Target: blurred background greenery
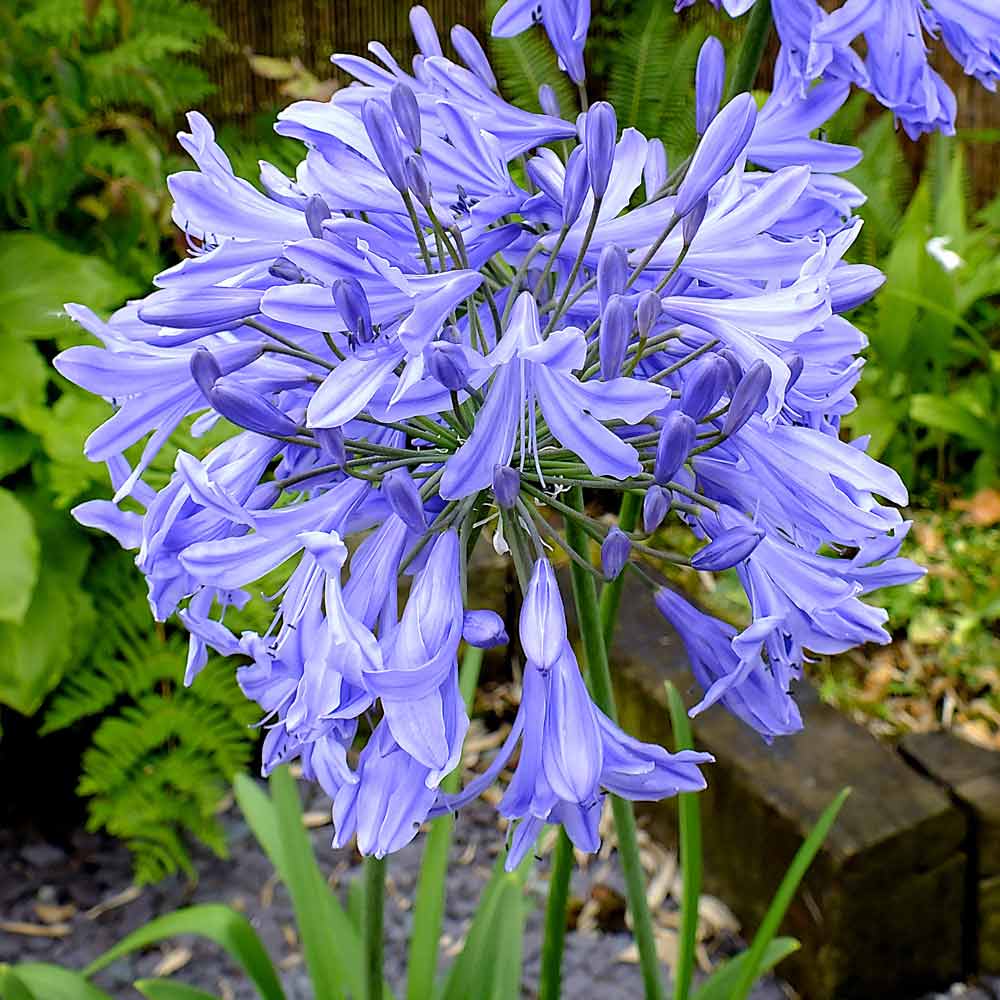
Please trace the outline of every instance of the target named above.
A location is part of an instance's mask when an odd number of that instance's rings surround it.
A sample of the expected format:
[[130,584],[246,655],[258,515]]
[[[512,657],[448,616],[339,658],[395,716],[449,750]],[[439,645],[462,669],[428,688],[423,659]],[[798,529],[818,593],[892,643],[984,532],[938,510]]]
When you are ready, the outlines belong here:
[[[110,408],[64,381],[49,365],[56,351],[89,339],[59,312],[63,301],[82,301],[103,314],[149,289],[150,277],[186,252],[171,223],[165,177],[184,163],[174,137],[188,107],[206,109],[238,173],[254,181],[259,158],[290,170],[298,152],[269,129],[274,110],[295,98],[326,99],[339,84],[326,57],[331,50],[361,51],[369,37],[380,37],[396,52],[411,52],[404,3],[310,5],[295,0],[267,5],[231,0],[12,0],[0,10],[0,514],[0,750],[6,818],[23,820],[26,800],[38,824],[74,823],[73,789],[90,825],[124,839],[133,852],[139,882],[191,867],[186,850],[192,836],[221,853],[226,847],[215,813],[233,775],[250,767],[256,752],[256,711],[236,689],[230,666],[214,662],[191,690],[180,687],[185,641],[174,628],[151,623],[142,579],[113,541],[78,527],[67,512],[80,500],[108,494],[105,469],[83,458],[82,443]],[[911,489],[913,527],[904,551],[930,569],[916,586],[877,596],[892,615],[893,646],[818,661],[812,673],[822,693],[888,739],[904,731],[946,726],[981,744],[1000,747],[1000,198],[991,201],[1000,118],[996,96],[972,90],[959,136],[913,147],[859,94],[826,129],[830,139],[861,145],[866,159],[849,175],[869,196],[855,259],[879,265],[888,276],[880,296],[851,317],[872,340],[857,409],[845,424],[851,436],[871,435],[871,451],[899,470]],[[733,39],[733,24],[710,9],[676,16],[663,0],[606,0],[594,23],[591,74],[619,110],[621,122],[660,136],[675,155],[693,144],[693,66],[708,31]],[[540,83],[561,79],[542,39],[529,34],[489,46],[506,93],[532,106]],[[675,577],[701,601],[736,622],[744,612],[729,581],[687,571]],[[483,33],[480,0],[428,2],[441,28],[461,20]],[[199,455],[213,443],[180,433],[172,443]],[[37,806],[38,774],[47,780],[51,812]],[[173,463],[168,448],[150,474],[165,480]],[[263,608],[250,604],[246,621],[260,625]],[[34,768],[12,766],[30,753]]]

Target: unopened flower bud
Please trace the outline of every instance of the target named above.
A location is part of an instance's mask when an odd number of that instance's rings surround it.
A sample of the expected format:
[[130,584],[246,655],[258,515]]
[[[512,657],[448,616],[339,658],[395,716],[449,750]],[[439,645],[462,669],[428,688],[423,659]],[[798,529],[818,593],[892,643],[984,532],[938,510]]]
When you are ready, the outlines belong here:
[[192,377],[203,393],[207,398],[216,381],[222,376],[221,369],[213,354],[206,347],[198,347],[191,355],[189,363]]
[[691,564],[694,569],[716,572],[730,568],[748,557],[764,537],[765,533],[759,529],[748,525],[735,527],[722,531],[707,545],[692,556]]
[[304,276],[300,268],[285,257],[278,257],[270,266],[268,270],[270,275],[281,280],[293,282],[301,282]]
[[427,10],[421,5],[414,5],[409,12],[409,19],[410,27],[421,53],[425,56],[441,56],[443,52],[434,22]]
[[324,198],[317,194],[312,194],[307,201],[304,210],[305,220],[310,233],[314,238],[323,239],[322,223],[331,217],[331,212]]
[[420,493],[413,479],[405,468],[396,468],[387,473],[382,479],[382,491],[391,509],[411,530],[421,532],[426,529],[426,518]]
[[429,372],[443,387],[452,392],[467,388],[470,365],[463,349],[459,344],[442,339],[432,342],[424,352],[425,363]]
[[735,353],[730,348],[723,348],[717,352],[719,356],[723,358],[730,367],[730,375],[731,379],[730,384],[731,388],[735,388],[739,383],[743,376],[743,369],[741,363]]
[[801,375],[804,368],[804,360],[801,354],[795,351],[787,351],[781,355],[781,358],[789,368],[790,375],[789,380],[785,388],[786,392],[793,387]]
[[358,280],[354,278],[342,278],[334,281],[330,287],[335,304],[348,332],[364,343],[372,341],[374,334],[371,313],[366,293]]
[[408,155],[403,163],[408,187],[413,193],[419,203],[425,208],[429,208],[432,202],[431,187],[425,163],[420,156]]
[[254,391],[239,385],[228,385],[217,383],[207,393],[208,398],[214,409],[223,417],[235,425],[251,431],[270,436],[290,436],[297,433],[298,428],[294,421],[263,396]]
[[653,485],[647,490],[643,500],[643,527],[646,534],[650,534],[658,528],[669,512],[671,503],[671,492],[658,485]]
[[509,641],[503,620],[496,612],[484,609],[464,612],[462,638],[471,646],[479,648],[488,648],[507,643]]
[[729,380],[730,372],[728,364],[716,354],[700,358],[692,364],[690,374],[684,383],[681,395],[681,409],[697,422],[701,420],[712,410],[724,391]]
[[583,146],[576,146],[567,160],[563,188],[563,224],[570,227],[578,218],[586,195],[589,183],[587,160]]
[[598,261],[596,273],[596,286],[599,306],[603,310],[612,294],[620,294],[624,293],[628,272],[628,261],[626,251],[616,244],[607,244],[601,251]]
[[722,45],[716,37],[709,36],[701,47],[698,58],[695,77],[696,103],[696,132],[702,136],[718,111],[721,101],[725,78],[725,53]]
[[631,314],[622,295],[613,294],[609,299],[602,315],[599,339],[599,355],[601,375],[605,381],[615,378],[620,375],[631,333]]
[[708,199],[707,194],[697,202],[688,214],[684,216],[682,223],[682,239],[685,247],[692,243],[707,213]]
[[561,117],[561,108],[555,91],[549,84],[543,84],[539,87],[538,94],[538,99],[542,112],[547,115],[554,117]]
[[723,435],[728,437],[741,429],[755,412],[769,390],[771,382],[771,370],[763,360],[757,360],[749,367],[733,393],[723,428]]
[[663,485],[671,480],[683,464],[694,442],[696,433],[696,422],[689,416],[678,409],[665,416],[662,426],[654,463],[654,478],[657,483]]
[[498,465],[494,467],[493,482],[493,489],[497,504],[503,509],[511,509],[514,505],[520,490],[520,474],[514,467]]
[[631,543],[627,535],[616,526],[611,528],[604,540],[601,547],[601,555],[602,569],[605,579],[612,580],[618,577],[621,573],[629,559],[631,551]]
[[636,321],[640,338],[647,338],[662,312],[662,306],[660,296],[650,289],[640,294],[636,308]]
[[399,141],[395,119],[387,106],[382,101],[373,99],[365,102],[361,109],[362,120],[377,157],[391,184],[401,193],[407,192],[402,149]]
[[455,25],[451,30],[450,35],[453,47],[471,71],[477,75],[491,90],[497,90],[497,82],[490,63],[477,38],[470,30],[461,25]]
[[586,115],[585,144],[590,184],[596,198],[602,198],[608,185],[614,160],[617,131],[617,121],[614,109],[608,102],[598,101],[590,107]]
[[397,123],[404,136],[414,150],[419,150],[421,145],[421,124],[420,111],[416,96],[411,88],[403,82],[394,85],[390,91],[390,103]]
[[193,329],[232,323],[236,325],[245,318],[258,314],[262,291],[253,289],[210,286],[184,290],[164,289],[153,293],[144,299],[138,309],[138,318],[145,323],[182,329]]
[[346,462],[347,458],[343,432],[341,428],[315,428],[312,433],[320,446],[320,452],[334,464],[342,466]]

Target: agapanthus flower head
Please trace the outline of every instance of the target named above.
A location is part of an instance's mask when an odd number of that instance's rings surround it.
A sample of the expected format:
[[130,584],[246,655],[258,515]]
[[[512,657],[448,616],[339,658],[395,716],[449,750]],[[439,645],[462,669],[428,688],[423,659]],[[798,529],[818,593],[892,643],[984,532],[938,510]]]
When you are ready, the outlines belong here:
[[[277,131],[302,154],[293,177],[264,163],[260,189],[236,176],[205,118],[193,112],[180,141],[197,168],[170,177],[174,219],[190,240],[191,256],[155,277],[156,291],[103,321],[80,305],[66,308],[102,345],[72,347],[55,361],[63,376],[113,403],[115,413],[86,440],[87,457],[107,463],[115,497],[86,501],[74,514],[135,552],[158,620],[175,614],[191,638],[184,679],[194,683],[211,650],[239,659],[237,682],[262,711],[264,772],[293,759],[332,796],[336,840],[382,856],[409,842],[426,818],[460,806],[495,781],[520,746],[519,763],[498,807],[514,823],[507,866],[526,854],[544,822],[562,823],[578,848],[595,850],[604,795],[654,799],[703,787],[704,754],[669,752],[630,738],[591,699],[570,641],[552,550],[563,549],[601,584],[629,573],[650,584],[643,562],[688,564],[706,573],[732,569],[747,592],[752,618],[741,632],[713,620],[667,589],[652,598],[685,643],[705,709],[718,702],[769,739],[800,728],[793,687],[807,655],[887,639],[883,612],[860,600],[871,589],[912,579],[920,571],[897,553],[907,528],[896,506],[907,499],[900,478],[838,434],[851,407],[865,338],[840,313],[869,297],[882,279],[874,269],[842,262],[858,231],[852,189],[833,175],[856,162],[857,152],[809,137],[847,95],[838,80],[801,93],[790,62],[761,110],[747,93],[721,107],[721,47],[710,42],[699,59],[697,145],[669,171],[663,143],[619,124],[614,108],[600,101],[572,122],[543,87],[540,115],[507,103],[479,43],[463,28],[450,35],[465,66],[447,59],[427,11],[413,6],[409,15],[420,52],[407,72],[377,43],[370,59],[338,54],[335,62],[357,79],[326,102],[297,101],[278,115]],[[506,644],[508,628],[495,609],[469,607],[467,562],[477,537],[508,559],[524,593],[517,638],[525,659],[521,705],[508,739],[487,771],[451,797],[439,787],[458,764],[469,723],[458,685],[459,647]],[[506,35],[541,21],[570,77],[580,83],[590,4],[574,0],[508,1],[493,26]],[[641,498],[642,532],[588,515],[578,489]],[[267,630],[238,631],[232,616],[271,573],[283,575]],[[145,481],[149,465],[179,426],[198,437],[215,427],[214,446],[178,452],[168,483]],[[952,6],[933,0],[935,26],[989,79],[992,47],[955,33]],[[655,532],[666,522],[686,527],[700,543],[690,560],[661,549]],[[599,563],[566,539],[570,520],[601,550]]]

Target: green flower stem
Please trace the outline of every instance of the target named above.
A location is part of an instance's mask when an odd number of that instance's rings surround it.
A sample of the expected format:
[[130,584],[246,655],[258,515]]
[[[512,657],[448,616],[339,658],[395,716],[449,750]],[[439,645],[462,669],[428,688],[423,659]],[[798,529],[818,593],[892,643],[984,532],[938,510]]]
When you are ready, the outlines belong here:
[[[624,581],[624,572],[615,579],[609,582],[602,588],[600,598],[600,616],[605,648],[610,649],[612,643]],[[619,516],[619,528],[628,535],[634,532],[637,525],[642,503],[639,493],[627,492],[623,494]]]
[[572,287],[580,271],[597,223],[602,202],[600,198],[595,198],[591,214],[578,252],[560,298],[552,315],[549,320],[542,336],[546,336],[552,331],[567,305],[567,301],[572,291]]
[[552,857],[552,865],[546,909],[543,941],[542,946],[539,1000],[559,1000],[561,992],[561,963],[564,947],[567,919],[567,908],[570,877],[574,861],[572,842],[561,827]]
[[726,95],[727,101],[739,93],[750,91],[753,87],[769,37],[772,21],[771,0],[757,0],[753,8],[742,44],[736,69],[730,80]]
[[363,935],[365,951],[365,966],[366,1000],[383,1000],[383,924],[384,912],[385,858],[367,857],[364,864],[364,892]]
[[[640,962],[646,1000],[662,1000],[663,994],[651,916],[645,894],[645,881],[640,861],[635,817],[631,803],[611,795],[612,807],[627,895]],[[616,720],[616,711],[599,604],[593,577],[572,563],[571,570],[574,596],[592,695],[596,704],[612,720]],[[588,541],[577,520],[566,518],[566,537],[578,553],[584,557],[588,556]],[[577,485],[569,493],[570,504],[580,513],[584,512],[582,489]]]

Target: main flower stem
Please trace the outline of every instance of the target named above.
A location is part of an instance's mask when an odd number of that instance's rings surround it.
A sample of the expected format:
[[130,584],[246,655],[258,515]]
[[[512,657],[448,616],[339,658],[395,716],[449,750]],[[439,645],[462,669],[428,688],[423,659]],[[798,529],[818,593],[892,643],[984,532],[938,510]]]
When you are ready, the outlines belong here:
[[384,911],[385,859],[371,856],[364,861],[364,913],[363,917],[364,931],[366,1000],[383,1000],[383,923]]
[[[612,808],[627,895],[640,962],[646,1000],[662,1000],[663,994],[651,915],[646,898],[644,877],[640,861],[635,817],[631,803],[611,795]],[[592,696],[598,707],[614,721],[616,712],[601,612],[593,576],[575,564],[571,564],[572,586]],[[588,537],[576,519],[566,518],[565,528],[567,540],[581,556],[589,557]],[[568,492],[569,503],[577,512],[584,512],[582,488],[575,486]]]
[[767,43],[772,23],[771,0],[756,0],[752,10],[746,32],[740,50],[738,62],[727,91],[727,101],[739,93],[750,91],[755,81]]
[[564,947],[567,919],[567,908],[570,878],[574,861],[572,843],[564,830],[560,827],[552,858],[552,866],[546,908],[541,960],[539,1000],[559,1000],[561,992],[561,964]]

